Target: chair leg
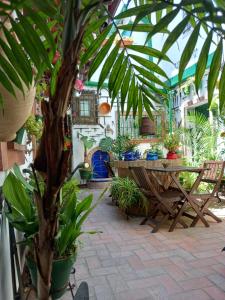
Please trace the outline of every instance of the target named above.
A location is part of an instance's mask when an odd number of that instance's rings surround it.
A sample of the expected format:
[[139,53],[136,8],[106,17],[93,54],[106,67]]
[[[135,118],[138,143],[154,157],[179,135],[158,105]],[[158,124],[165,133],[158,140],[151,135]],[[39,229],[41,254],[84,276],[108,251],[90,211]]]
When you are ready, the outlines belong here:
[[167,214],[164,216],[163,217],[153,229],[151,232],[154,233],[156,233],[159,229],[162,224],[168,219],[169,215]]
[[146,217],[141,221],[140,225],[145,225],[148,219],[148,217]]
[[187,205],[187,203],[184,203],[180,209],[174,220],[169,229],[169,232],[172,232],[174,229],[177,223],[180,222],[184,227],[185,228],[189,227],[181,220],[180,219],[183,214],[184,211]]
[[222,222],[222,220],[214,214],[208,209],[206,209],[204,213],[212,217],[215,221],[219,223],[220,222]]

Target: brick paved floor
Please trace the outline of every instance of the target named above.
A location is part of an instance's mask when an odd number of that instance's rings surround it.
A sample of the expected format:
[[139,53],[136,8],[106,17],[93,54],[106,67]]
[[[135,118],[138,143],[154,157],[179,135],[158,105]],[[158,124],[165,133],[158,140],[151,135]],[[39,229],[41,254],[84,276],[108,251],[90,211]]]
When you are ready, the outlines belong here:
[[[75,266],[77,283],[83,280],[88,282],[90,293],[90,299],[107,300],[134,300],[138,299],[155,300],[204,300],[211,299],[220,300],[225,299],[225,254],[220,251],[225,245],[225,221],[218,224],[210,220],[210,228],[206,228],[199,222],[195,228],[182,229],[178,227],[171,233],[167,232],[167,225],[157,233],[151,234],[149,225],[139,226],[140,218],[134,218],[127,220],[117,207],[111,205],[111,198],[107,197],[94,211],[85,225],[85,230],[98,230],[103,232],[93,235],[85,236],[82,240],[78,258]],[[217,213],[224,214],[225,204],[221,204],[223,209],[218,209]],[[72,299],[68,293],[62,300]]]

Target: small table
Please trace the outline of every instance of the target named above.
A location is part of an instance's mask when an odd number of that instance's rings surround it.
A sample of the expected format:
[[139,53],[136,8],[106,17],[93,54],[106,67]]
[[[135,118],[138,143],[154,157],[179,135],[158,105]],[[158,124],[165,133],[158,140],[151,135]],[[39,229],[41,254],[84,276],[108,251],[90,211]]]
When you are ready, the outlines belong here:
[[[192,199],[189,192],[186,191],[181,185],[177,176],[180,172],[192,172],[199,173],[199,174],[195,182],[197,181],[199,176],[202,171],[207,170],[209,169],[207,168],[196,167],[180,166],[176,166],[172,167],[166,167],[168,168],[160,167],[156,167],[148,168],[148,172],[153,176],[158,183],[162,186],[158,177],[156,176],[155,176],[154,172],[159,172],[168,173],[171,179],[171,183],[173,182],[180,191],[185,197],[187,202],[189,203],[201,220],[206,227],[209,227],[209,225],[205,218],[204,218],[203,214],[199,209],[197,205]],[[186,204],[182,206],[182,207],[178,213],[176,219],[174,223],[174,228],[176,224],[176,222],[182,214],[185,208],[187,203]],[[193,187],[195,184],[194,182]]]

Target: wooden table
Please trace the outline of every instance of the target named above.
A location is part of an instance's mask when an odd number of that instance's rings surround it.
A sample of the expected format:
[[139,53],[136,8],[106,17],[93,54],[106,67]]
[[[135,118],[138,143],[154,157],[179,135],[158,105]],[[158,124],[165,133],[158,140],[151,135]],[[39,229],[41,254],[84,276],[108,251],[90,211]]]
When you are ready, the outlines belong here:
[[[126,177],[133,178],[133,177],[129,169],[129,167],[137,167],[141,166],[145,168],[147,170],[154,167],[158,168],[162,168],[163,167],[163,163],[168,163],[169,167],[173,167],[178,166],[182,164],[182,160],[180,159],[169,160],[167,159],[157,159],[159,160],[151,161],[144,160],[126,161],[122,161],[116,160],[112,162],[114,169],[115,167],[118,171],[118,176],[123,178]],[[159,172],[157,175],[160,179],[161,183],[165,186],[168,186],[168,174],[163,173]],[[160,187],[158,185],[157,190],[160,190]]]
[[[186,200],[184,204],[179,212],[177,216],[177,220],[181,217],[183,212],[189,202],[190,205],[199,217],[203,223],[206,227],[210,227],[208,223],[205,219],[202,212],[199,210],[198,206],[193,200],[190,195],[192,191],[192,188],[190,192],[186,191],[182,186],[179,181],[178,174],[181,172],[192,172],[199,173],[199,174],[195,182],[197,181],[200,174],[203,170],[208,170],[205,168],[194,167],[180,166],[175,166],[173,167],[166,167],[168,168],[160,167],[156,167],[148,168],[148,170],[158,183],[161,184],[160,179],[156,176],[155,172],[159,172],[167,174],[170,178],[171,182],[169,185],[173,182],[180,192],[184,195]],[[174,226],[176,225],[174,222]],[[194,182],[193,187],[195,184]]]

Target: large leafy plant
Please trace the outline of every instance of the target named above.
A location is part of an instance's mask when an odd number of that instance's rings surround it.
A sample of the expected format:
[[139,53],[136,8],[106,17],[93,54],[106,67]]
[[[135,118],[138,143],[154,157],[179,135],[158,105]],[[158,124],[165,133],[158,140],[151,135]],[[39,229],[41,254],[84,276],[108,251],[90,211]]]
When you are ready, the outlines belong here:
[[187,148],[189,152],[189,161],[191,164],[198,165],[202,163],[206,160],[219,159],[219,154],[217,150],[217,146],[219,134],[219,130],[217,126],[213,126],[210,122],[208,118],[202,114],[197,112],[191,112],[187,117],[187,122],[186,127],[182,128],[179,130],[182,136],[182,142]]
[[148,202],[147,200],[134,181],[128,178],[123,178],[117,177],[119,178],[114,178],[111,187],[111,194],[113,198],[121,209],[125,210],[129,208],[141,207],[145,209],[147,212],[148,206]]
[[[54,258],[58,259],[67,255],[76,254],[77,242],[79,236],[85,233],[96,233],[93,231],[86,232],[82,230],[82,226],[91,212],[102,198],[101,196],[95,204],[93,204],[93,195],[91,194],[81,199],[79,197],[78,191],[79,193],[78,183],[75,179],[71,179],[65,182],[61,189],[59,211],[59,223],[57,236],[55,238]],[[24,243],[28,244],[32,248],[33,240],[38,231],[38,221],[37,210],[33,202],[33,195],[36,191],[36,189],[32,182],[28,183],[23,176],[17,166],[15,166],[13,171],[8,174],[3,186],[3,191],[8,204],[7,216],[12,225],[20,232],[24,233]],[[39,186],[41,185],[41,181],[39,181]]]
[[[181,82],[183,73],[194,51],[201,29],[206,32],[205,42],[202,47],[196,69],[195,84],[197,92],[206,69],[208,56],[211,44],[215,45],[216,49],[214,53],[208,76],[208,98],[210,104],[217,81],[219,77],[219,89],[220,109],[224,107],[225,77],[225,65],[220,72],[223,51],[225,4],[220,0],[211,1],[191,0],[133,0],[134,8],[125,7],[125,11],[114,17],[107,6],[113,1],[107,0],[70,0],[62,1],[38,0],[22,0],[8,1],[0,1],[0,14],[1,18],[0,27],[4,33],[0,38],[0,82],[7,90],[13,94],[15,88],[23,90],[23,84],[29,86],[41,78],[46,82],[49,88],[49,100],[42,102],[42,110],[44,118],[44,128],[39,149],[34,164],[34,174],[41,173],[45,180],[42,194],[39,190],[34,194],[39,223],[39,230],[34,239],[34,245],[38,266],[38,299],[43,300],[49,299],[49,292],[51,284],[51,273],[54,250],[52,246],[57,233],[59,192],[67,174],[69,162],[71,147],[65,147],[65,140],[70,134],[69,126],[67,122],[66,114],[75,81],[78,75],[85,79],[86,75],[90,78],[104,60],[99,79],[98,88],[102,86],[106,78],[109,77],[108,84],[109,93],[113,101],[120,95],[120,104],[122,112],[137,114],[141,117],[144,108],[150,116],[155,102],[159,102],[159,94],[162,100],[167,98],[167,75],[158,65],[156,60],[170,61],[167,52],[185,30],[186,26],[191,25],[193,30],[181,56],[179,71],[179,78]],[[121,30],[146,32],[146,41],[138,45],[124,45]],[[157,33],[168,35],[161,51],[152,48],[148,42]],[[168,29],[179,12],[184,12],[185,16],[175,27]],[[129,17],[134,17],[132,24],[123,24],[123,20]],[[143,54],[157,59],[150,62]],[[143,24],[142,20],[148,19],[148,24]],[[121,42],[124,46],[120,52]],[[7,26],[7,19],[11,25]],[[113,43],[116,38],[118,43]],[[0,101],[4,101],[0,95]]]

